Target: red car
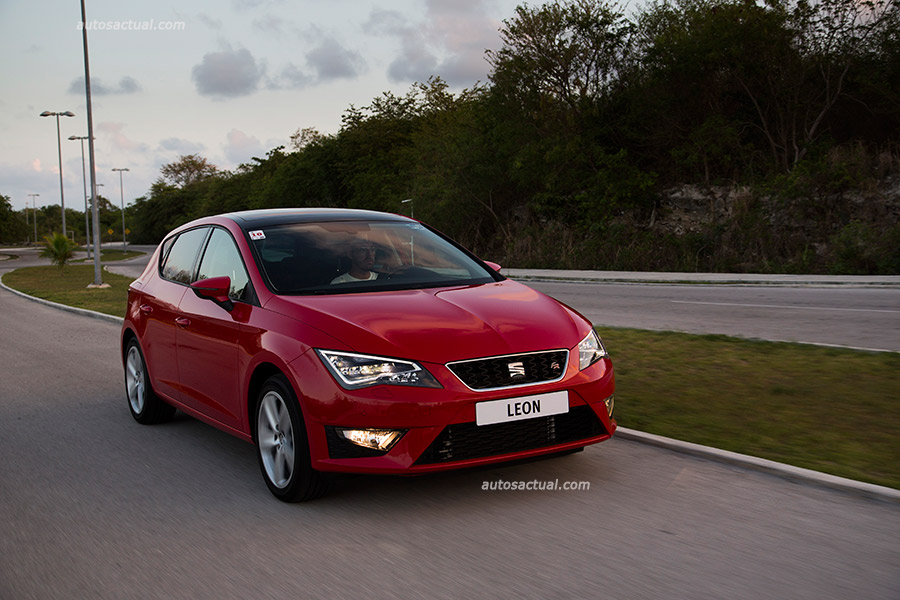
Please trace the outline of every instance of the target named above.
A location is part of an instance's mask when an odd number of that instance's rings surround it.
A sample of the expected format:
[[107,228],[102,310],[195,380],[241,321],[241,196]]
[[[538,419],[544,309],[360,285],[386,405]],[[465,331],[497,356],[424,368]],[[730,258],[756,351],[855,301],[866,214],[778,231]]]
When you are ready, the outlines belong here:
[[609,438],[615,432],[613,367],[600,339],[587,319],[553,299],[500,275],[498,265],[484,262],[431,228],[405,217],[369,211],[326,209],[288,209],[241,212],[200,219],[177,228],[161,243],[141,277],[131,284],[121,339],[128,404],[135,420],[145,424],[166,421],[178,409],[256,445],[261,470],[270,492],[283,501],[309,500],[324,493],[328,472],[416,474],[516,460],[571,451]]

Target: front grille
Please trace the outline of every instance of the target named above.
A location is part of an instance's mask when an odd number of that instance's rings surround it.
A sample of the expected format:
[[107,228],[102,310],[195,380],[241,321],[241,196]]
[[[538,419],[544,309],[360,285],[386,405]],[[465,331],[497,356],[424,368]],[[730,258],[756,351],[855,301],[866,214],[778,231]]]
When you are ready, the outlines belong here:
[[564,376],[568,360],[568,350],[554,350],[550,351],[503,356],[448,363],[447,367],[470,389],[482,391],[557,381]]
[[519,421],[480,426],[473,422],[448,425],[436,438],[414,464],[420,465],[440,463],[480,458],[536,449],[589,438],[604,434],[605,430],[593,411],[586,405],[570,407],[569,413]]

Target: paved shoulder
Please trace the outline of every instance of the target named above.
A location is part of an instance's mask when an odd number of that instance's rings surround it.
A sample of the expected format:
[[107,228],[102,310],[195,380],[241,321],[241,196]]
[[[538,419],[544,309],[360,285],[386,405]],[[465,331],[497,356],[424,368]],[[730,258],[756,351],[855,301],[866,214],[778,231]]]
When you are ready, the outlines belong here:
[[812,275],[715,273],[647,272],[606,271],[594,270],[563,270],[503,268],[502,273],[510,278],[523,280],[568,281],[632,283],[687,283],[753,285],[806,286],[871,286],[900,287],[900,276]]

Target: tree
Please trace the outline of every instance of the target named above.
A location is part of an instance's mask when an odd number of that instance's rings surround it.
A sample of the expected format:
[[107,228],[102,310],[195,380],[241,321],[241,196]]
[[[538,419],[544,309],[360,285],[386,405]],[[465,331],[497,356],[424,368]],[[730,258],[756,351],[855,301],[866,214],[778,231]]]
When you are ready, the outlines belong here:
[[326,137],[316,129],[311,127],[307,127],[298,130],[290,136],[291,146],[294,151],[300,151],[312,144],[321,142]]
[[879,53],[881,42],[900,30],[900,4],[895,0],[819,0],[815,3],[804,0],[794,3],[784,0],[772,0],[776,10],[785,11],[800,54],[798,67],[808,85],[801,87],[796,80],[781,79],[785,88],[768,90],[774,95],[783,94],[776,110],[769,112],[753,97],[760,125],[769,140],[774,153],[783,155],[790,168],[800,162],[822,134],[826,120],[839,100],[847,94],[846,83],[851,70],[856,67],[870,54]]
[[218,168],[197,154],[183,155],[177,161],[164,165],[161,169],[161,176],[156,182],[167,184],[178,188],[182,188],[210,177],[216,176],[219,172]]
[[55,233],[51,236],[45,236],[44,247],[39,256],[46,258],[50,258],[51,262],[62,268],[73,258],[75,250],[78,246],[67,237],[60,233]]
[[591,227],[604,222],[621,209],[646,203],[648,189],[654,178],[637,167],[616,131],[621,121],[616,105],[630,61],[634,27],[616,4],[593,0],[557,0],[537,8],[520,5],[514,18],[505,22],[500,32],[503,45],[499,51],[487,53],[493,68],[491,94],[499,106],[493,104],[495,114],[508,113],[504,123],[499,126],[513,140],[507,173],[526,200],[527,207],[539,218],[575,222]]
[[537,8],[525,5],[517,7],[515,19],[504,21],[500,33],[503,46],[499,51],[487,51],[488,60],[494,69],[491,78],[495,85],[505,88],[526,102],[561,103],[578,114],[591,107],[611,90],[628,53],[631,25],[615,4],[601,4],[595,0],[557,0]]
[[23,241],[29,230],[26,226],[19,213],[13,211],[10,198],[0,194],[0,242],[4,243],[19,242]]

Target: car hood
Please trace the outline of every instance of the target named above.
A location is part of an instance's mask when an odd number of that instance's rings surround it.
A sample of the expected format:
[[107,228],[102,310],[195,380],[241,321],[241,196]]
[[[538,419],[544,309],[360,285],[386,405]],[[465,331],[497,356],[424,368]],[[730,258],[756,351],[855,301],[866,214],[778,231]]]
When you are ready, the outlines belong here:
[[438,363],[488,356],[575,347],[591,326],[576,313],[555,300],[519,283],[506,280],[498,283],[461,287],[318,296],[275,296],[265,308],[293,317],[338,339],[354,351]]

